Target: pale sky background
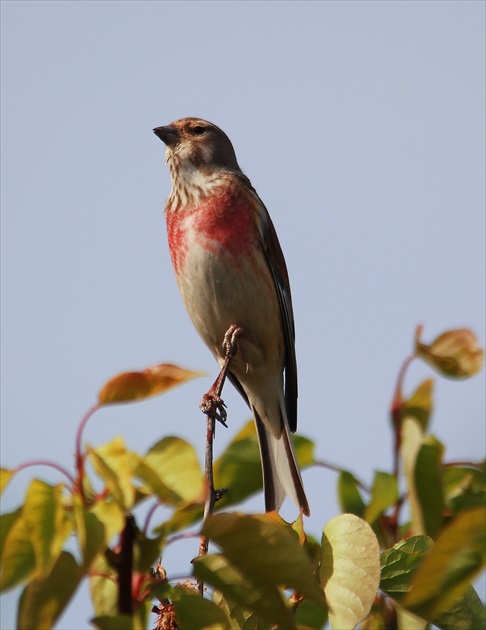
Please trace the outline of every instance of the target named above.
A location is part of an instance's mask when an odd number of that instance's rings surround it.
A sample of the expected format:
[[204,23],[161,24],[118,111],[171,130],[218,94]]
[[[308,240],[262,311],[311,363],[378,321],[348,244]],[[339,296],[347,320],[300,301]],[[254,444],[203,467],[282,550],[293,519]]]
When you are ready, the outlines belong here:
[[[22,2],[2,1],[2,120],[2,388],[1,447],[2,465],[9,468],[32,459],[51,459],[72,469],[76,426],[106,380],[117,373],[168,361],[208,372],[208,376],[146,403],[102,410],[89,422],[84,439],[97,446],[121,434],[131,449],[143,452],[164,435],[176,434],[191,441],[202,455],[206,424],[197,404],[215,377],[217,365],[193,329],[178,294],[169,259],[162,207],[171,187],[162,145],[151,129],[187,115],[203,117],[222,127],[233,141],[240,163],[270,211],[289,267],[295,312],[299,369],[299,432],[317,442],[317,456],[343,466],[370,482],[373,469],[390,470],[392,457],[388,410],[398,369],[411,349],[415,325],[423,323],[426,342],[451,327],[471,327],[485,342],[485,2],[418,2]],[[446,460],[481,459],[485,451],[484,374],[461,384],[436,377],[436,407],[431,430],[447,445]],[[306,530],[319,537],[324,524],[338,513],[335,473],[318,468],[303,473],[312,512]],[[17,508],[33,475],[54,483],[64,479],[47,468],[21,472],[2,498],[3,513]],[[216,454],[220,452],[250,414],[231,387],[225,390],[230,429],[217,431]],[[91,611],[85,584],[57,626],[63,629],[88,628]],[[163,561],[170,576],[186,572],[198,541],[173,546]],[[1,629],[13,628],[19,590],[1,598]],[[433,372],[416,363],[406,379],[406,394]],[[259,494],[245,509],[261,512],[264,500]],[[286,502],[282,515],[290,520],[296,516],[293,506]]]

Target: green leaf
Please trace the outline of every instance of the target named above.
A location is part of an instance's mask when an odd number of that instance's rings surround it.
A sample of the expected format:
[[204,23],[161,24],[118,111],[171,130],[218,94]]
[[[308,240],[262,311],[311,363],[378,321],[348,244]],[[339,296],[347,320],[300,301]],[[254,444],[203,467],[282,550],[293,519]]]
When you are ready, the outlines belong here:
[[0,495],[4,493],[3,492],[6,487],[13,476],[14,475],[14,471],[3,468],[0,468]]
[[291,436],[300,469],[303,469],[314,464],[315,462],[315,443],[311,440],[300,434],[292,434]]
[[92,619],[91,622],[97,630],[134,630],[133,618],[129,616],[125,615],[105,615],[103,616],[99,616]]
[[483,567],[486,559],[486,509],[484,506],[461,514],[443,530],[436,543],[418,570],[412,581],[410,590],[403,601],[403,605],[425,619],[432,621],[441,613],[448,610],[466,591],[470,583]]
[[104,499],[99,499],[94,505],[90,507],[90,512],[103,524],[105,531],[105,538],[108,545],[115,537],[119,536],[125,525],[124,511],[118,503]]
[[0,589],[3,591],[18,585],[30,576],[34,570],[36,565],[36,560],[29,528],[21,513],[23,508],[21,508],[10,514],[2,515],[0,522],[0,529],[2,540]]
[[138,462],[139,458],[137,454],[127,451],[123,438],[117,437],[107,444],[97,448],[88,450],[90,460],[95,470],[102,480],[103,480],[117,502],[125,511],[129,511],[133,506],[135,499],[135,489],[132,480],[134,470]]
[[339,473],[338,482],[338,496],[340,505],[342,512],[355,514],[360,517],[363,517],[365,512],[365,504],[359,490],[359,483],[351,472],[343,470]]
[[13,512],[5,514],[0,515],[0,563],[3,559],[3,555],[5,544],[6,539],[8,534],[10,530],[22,513],[22,508],[20,507]]
[[[234,438],[220,457],[215,461],[214,468],[215,489],[227,488],[227,492],[217,504],[215,508],[219,511],[226,509],[228,506],[240,503],[253,494],[262,490],[262,477],[261,462],[257,438],[253,419],[247,423]],[[300,435],[292,437],[293,442],[300,468],[312,465],[315,461],[314,454],[315,445],[312,441]]]
[[414,536],[398,542],[393,548],[383,551],[381,555],[381,561],[382,567],[381,574],[380,589],[387,594],[400,601],[402,596],[408,592],[412,578],[418,568],[425,558],[426,554],[433,544],[431,539],[425,536]]
[[270,624],[277,624],[283,628],[295,628],[293,615],[276,583],[272,581],[259,579],[259,574],[249,575],[243,573],[224,556],[220,554],[210,554],[197,558],[194,562],[195,575],[204,581],[223,593],[225,597],[233,601],[247,611],[254,612],[258,618]]
[[221,510],[242,501],[252,494],[262,490],[262,476],[260,456],[253,420],[246,424],[243,428],[235,437],[223,453],[216,461],[214,465],[214,477],[215,489],[228,488],[227,492],[217,504],[217,509]]
[[486,476],[484,471],[473,467],[461,466],[447,466],[443,468],[443,483],[446,506],[456,515],[463,510],[481,506],[486,504]]
[[230,620],[223,610],[212,602],[202,597],[197,593],[189,589],[175,587],[173,597],[173,603],[176,613],[179,630],[227,630],[233,627]]
[[77,534],[83,561],[83,570],[88,571],[91,564],[96,555],[107,547],[106,533],[104,525],[94,513],[86,508],[78,496],[74,497],[74,510]]
[[250,617],[252,613],[245,609],[240,605],[224,595],[222,592],[215,589],[213,593],[212,601],[220,608],[221,608],[230,619],[232,624],[232,628],[239,630],[243,627],[245,623]]
[[373,483],[371,491],[371,498],[370,502],[366,508],[365,515],[365,520],[371,525],[376,521],[378,517],[394,504],[398,499],[398,492],[397,481],[394,475],[385,472],[375,471]]
[[426,431],[429,424],[430,418],[433,408],[433,393],[434,379],[428,379],[421,383],[410,398],[404,403],[401,412],[401,418],[412,417],[418,421],[423,431]]
[[116,616],[118,611],[117,606],[118,599],[117,576],[114,570],[108,563],[104,555],[97,555],[94,559],[91,568],[89,583],[91,598],[95,616],[97,617],[112,616]]
[[202,506],[191,504],[183,504],[175,510],[169,520],[162,523],[153,530],[153,533],[159,534],[165,537],[187,528],[196,522],[202,520],[203,512]]
[[304,599],[298,606],[295,613],[295,621],[299,629],[300,628],[310,628],[318,630],[325,627],[328,617],[328,613],[320,606],[318,606],[309,601]]
[[443,445],[433,436],[426,436],[423,441],[416,458],[414,474],[414,484],[421,511],[423,524],[426,534],[434,539],[441,530],[443,524],[444,496],[442,482],[442,459],[444,451]]
[[79,567],[70,553],[63,551],[58,557],[50,573],[44,577],[36,577],[32,579],[24,590],[19,601],[17,628],[21,630],[44,630],[48,628],[52,628],[73,596],[80,582],[82,575]]
[[357,623],[368,615],[376,595],[380,580],[380,558],[378,541],[371,527],[363,520],[352,514],[343,514],[330,520],[324,528],[322,538],[322,558],[320,574],[329,610],[329,617],[332,627],[340,630],[353,629]]
[[142,480],[152,493],[156,494],[161,502],[176,506],[183,502],[192,503],[203,503],[205,498],[205,484],[203,474],[194,448],[188,442],[176,437],[167,437],[155,444],[144,457],[140,459],[135,471],[135,475]]
[[441,630],[476,630],[480,628],[486,628],[486,608],[476,592],[471,585],[462,597],[451,607],[445,612],[441,614],[434,622]]
[[234,513],[224,513],[208,518],[203,528],[203,533],[219,546],[226,557],[235,568],[254,581],[261,583],[276,584],[295,589],[302,595],[319,605],[325,606],[323,594],[317,579],[313,574],[309,558],[292,529],[275,513],[253,516]]
[[36,569],[44,576],[49,574],[61,551],[65,541],[72,530],[72,520],[68,515],[62,501],[63,485],[52,486],[42,481],[34,479],[29,486],[22,514],[28,527],[36,559]]
[[147,537],[142,531],[138,531],[137,534],[136,548],[135,567],[136,571],[147,573],[157,560],[162,554],[162,549],[165,538],[163,535],[152,538]]

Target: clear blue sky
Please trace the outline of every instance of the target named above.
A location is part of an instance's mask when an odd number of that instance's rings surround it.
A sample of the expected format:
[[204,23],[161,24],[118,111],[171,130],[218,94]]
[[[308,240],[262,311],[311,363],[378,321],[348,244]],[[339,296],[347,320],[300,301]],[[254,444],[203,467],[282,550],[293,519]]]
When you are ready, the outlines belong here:
[[[447,328],[469,326],[485,341],[485,3],[464,0],[445,2],[22,2],[2,1],[2,120],[2,391],[1,444],[2,466],[9,467],[42,456],[72,468],[76,425],[106,379],[119,372],[167,361],[208,372],[208,377],[143,404],[104,410],[92,419],[84,437],[97,446],[121,434],[131,448],[143,452],[163,435],[176,434],[191,440],[202,453],[205,421],[196,405],[216,373],[216,364],[192,328],[181,302],[170,267],[162,206],[170,188],[163,147],[151,128],[188,115],[204,117],[222,127],[233,141],[238,158],[272,215],[288,263],[294,299],[300,384],[299,431],[316,441],[318,456],[350,469],[369,482],[373,469],[391,469],[391,438],[387,411],[399,366],[410,350],[415,325],[425,324],[424,339],[430,340]],[[447,446],[446,460],[484,457],[484,375],[460,384],[437,378],[433,431]],[[321,470],[303,472],[312,511],[307,530],[319,536],[325,522],[337,513],[335,474]],[[250,414],[229,387],[224,396],[229,408],[229,431],[219,430],[215,449],[219,453]],[[64,629],[86,628],[90,610],[85,587],[58,625]],[[2,501],[3,512],[17,508],[32,474],[19,474]],[[166,560],[170,574],[185,572],[196,547],[180,547]],[[1,628],[13,628],[17,591],[1,599]],[[408,393],[431,371],[416,364],[405,383]],[[262,496],[251,501],[247,509],[262,510]],[[56,474],[39,469],[41,478],[58,482]],[[296,516],[292,506],[286,503],[284,517]]]

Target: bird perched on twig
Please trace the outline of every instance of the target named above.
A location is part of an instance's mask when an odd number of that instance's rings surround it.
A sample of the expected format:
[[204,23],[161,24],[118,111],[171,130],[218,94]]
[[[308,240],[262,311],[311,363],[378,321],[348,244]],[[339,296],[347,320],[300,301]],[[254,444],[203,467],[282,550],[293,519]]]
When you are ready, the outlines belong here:
[[[197,331],[222,368],[227,362],[229,378],[251,408],[255,420],[262,462],[266,511],[278,510],[287,493],[305,514],[309,516],[309,508],[290,435],[297,427],[297,378],[294,321],[287,268],[275,230],[267,210],[249,181],[239,167],[231,141],[223,131],[213,124],[199,118],[183,118],[153,131],[167,146],[166,157],[172,180],[172,189],[165,208],[170,253],[179,289],[188,312]],[[216,407],[221,402],[213,391]]]

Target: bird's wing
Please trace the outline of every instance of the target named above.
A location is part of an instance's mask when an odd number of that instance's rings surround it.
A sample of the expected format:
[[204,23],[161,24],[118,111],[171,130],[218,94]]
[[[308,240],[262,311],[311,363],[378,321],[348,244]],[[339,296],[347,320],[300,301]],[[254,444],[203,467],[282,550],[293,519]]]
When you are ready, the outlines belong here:
[[240,178],[246,185],[256,201],[256,205],[260,213],[259,222],[260,239],[262,250],[272,276],[279,303],[285,344],[285,402],[290,431],[295,432],[297,428],[297,399],[298,395],[296,355],[295,350],[295,328],[289,278],[284,257],[274,226],[267,209],[252,186],[247,177],[242,174]]
[[298,395],[296,355],[295,350],[295,328],[289,279],[285,261],[275,229],[267,210],[262,202],[262,206],[266,216],[263,225],[262,245],[265,257],[273,278],[280,308],[285,344],[285,397],[287,416],[290,430],[295,433],[297,426],[297,399]]

